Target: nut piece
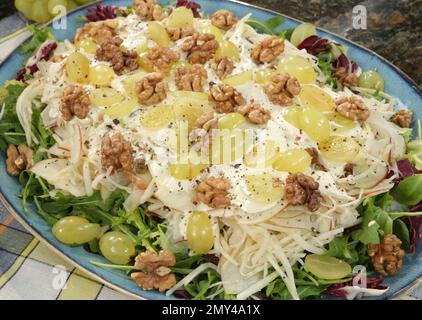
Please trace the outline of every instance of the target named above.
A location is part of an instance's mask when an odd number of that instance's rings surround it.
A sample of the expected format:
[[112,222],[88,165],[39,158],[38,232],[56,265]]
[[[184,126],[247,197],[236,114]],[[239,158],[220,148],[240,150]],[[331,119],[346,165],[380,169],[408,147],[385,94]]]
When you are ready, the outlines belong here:
[[318,191],[319,183],[315,181],[312,177],[304,175],[303,173],[297,173],[293,174],[290,174],[286,181],[285,191],[287,199],[291,205],[295,206],[307,204],[308,210],[314,212],[318,210],[320,206],[321,196],[320,192]]
[[230,86],[223,84],[219,84],[217,85],[213,85],[210,89],[210,95],[209,100],[215,103],[215,110],[220,113],[225,113],[234,112],[235,108],[238,106],[244,105],[246,103],[245,100],[239,92],[234,88]]
[[179,90],[201,92],[207,78],[207,72],[204,67],[200,64],[194,64],[191,68],[187,67],[181,66],[175,69],[175,81],[176,85]]
[[261,125],[266,123],[271,117],[270,112],[259,105],[260,104],[254,103],[249,103],[251,104],[246,104],[237,108],[236,111],[241,114],[248,118],[250,122]]
[[102,169],[107,170],[110,166],[113,167],[113,171],[121,168],[126,171],[131,171],[133,162],[132,152],[133,150],[131,145],[128,141],[124,139],[123,135],[119,131],[111,136],[109,135],[105,136],[102,141],[101,150],[101,157]]
[[202,202],[211,207],[217,209],[223,208],[228,206],[231,204],[230,200],[226,197],[228,194],[228,190],[230,187],[230,181],[224,178],[208,177],[203,181],[199,184],[196,190],[196,197],[198,201]]
[[217,59],[213,59],[210,64],[210,67],[215,71],[217,75],[220,79],[224,79],[225,78],[231,74],[234,68],[233,62],[228,58],[226,57],[225,57]]
[[238,21],[235,15],[231,12],[227,10],[223,9],[224,10],[219,10],[213,13],[210,17],[211,23],[215,26],[224,30],[227,30],[231,28]]
[[348,177],[349,175],[353,175],[354,171],[354,164],[350,163],[348,163],[344,165],[343,172],[343,177]]
[[133,7],[136,14],[141,17],[148,21],[157,20],[159,21],[164,19],[165,17],[163,10],[156,0],[134,0]]
[[398,126],[402,128],[409,128],[411,124],[412,120],[412,116],[413,116],[412,112],[409,111],[405,109],[399,109],[401,110],[397,110],[395,114],[390,118],[390,121],[394,123]]
[[368,256],[371,257],[372,264],[377,272],[385,276],[397,274],[400,270],[402,266],[403,260],[405,254],[404,250],[400,249],[402,242],[396,235],[392,234],[387,234],[384,238],[379,244],[368,244]]
[[155,71],[166,73],[170,69],[170,65],[174,62],[177,62],[180,58],[180,54],[171,49],[158,46],[155,46],[149,50],[146,56],[151,63]]
[[22,171],[31,167],[31,162],[34,155],[33,150],[23,144],[18,145],[18,147],[12,144],[10,144],[7,149],[6,168],[7,173],[12,176],[18,176]]
[[212,58],[219,46],[218,42],[215,40],[215,36],[211,34],[207,33],[194,33],[191,37],[184,41],[181,46],[181,50],[188,53],[187,59],[189,63],[193,64],[198,63],[203,64]]
[[301,90],[300,84],[296,78],[286,73],[274,73],[271,77],[271,81],[263,86],[264,91],[267,95],[270,101],[276,104],[283,105],[291,105],[293,97],[299,94]]
[[135,92],[139,94],[138,97],[139,103],[143,105],[150,105],[155,104],[165,99],[167,95],[168,89],[169,91],[168,85],[164,78],[163,74],[159,73],[152,73],[142,78],[136,85],[135,88]]
[[138,270],[142,270],[142,272],[136,272],[131,274],[131,278],[140,286],[145,290],[157,289],[161,292],[168,290],[176,284],[176,278],[169,267],[174,266],[176,262],[174,254],[170,251],[166,250],[161,250],[158,254],[154,252],[141,252],[135,259],[135,263],[134,267]]
[[320,162],[319,153],[317,149],[312,147],[305,149],[311,157],[312,158],[311,165],[313,165],[316,170],[327,171],[327,170],[324,165]]
[[74,38],[74,43],[76,43],[82,39],[87,38],[93,39],[96,43],[101,44],[108,40],[116,35],[115,30],[117,27],[117,20],[106,20],[104,21],[92,22],[86,23],[83,27],[78,29]]
[[343,97],[336,100],[336,106],[335,111],[347,118],[353,120],[358,120],[362,122],[366,120],[369,117],[370,113],[368,109],[360,98],[356,96],[350,97]]
[[82,86],[76,85],[70,85],[64,89],[63,96],[62,95],[60,110],[65,121],[69,121],[75,116],[80,119],[84,119],[88,115],[90,107],[90,101],[88,95]]
[[284,39],[280,38],[276,36],[267,37],[251,51],[251,58],[255,60],[256,62],[261,63],[267,63],[271,62],[276,59],[278,55],[284,51]]
[[353,87],[357,85],[357,81],[358,81],[357,77],[355,73],[348,73],[346,69],[343,67],[339,67],[333,74],[333,76],[341,86],[346,87]]
[[192,149],[194,151],[202,150],[203,152],[207,153],[209,150],[210,139],[209,139],[212,129],[216,128],[218,123],[218,118],[214,116],[214,112],[209,111],[204,113],[197,119],[189,136],[189,141],[193,142]]
[[185,27],[181,28],[177,27],[166,27],[166,30],[171,40],[176,41],[183,38],[190,36],[192,36],[195,32],[194,28],[190,27]]
[[138,69],[139,65],[137,61],[138,55],[135,51],[121,51],[120,46],[124,41],[119,37],[114,37],[101,44],[96,53],[96,57],[98,60],[110,62],[115,72],[120,75],[134,71]]

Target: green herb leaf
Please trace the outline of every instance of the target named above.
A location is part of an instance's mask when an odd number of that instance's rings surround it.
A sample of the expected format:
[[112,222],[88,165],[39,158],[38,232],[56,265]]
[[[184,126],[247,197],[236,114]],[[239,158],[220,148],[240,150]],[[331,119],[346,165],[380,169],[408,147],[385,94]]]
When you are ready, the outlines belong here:
[[403,249],[407,252],[409,251],[410,247],[410,233],[408,228],[406,224],[403,220],[399,219],[398,219],[394,221],[393,230],[394,234],[402,241],[402,249]]
[[284,22],[284,18],[282,17],[273,17],[263,22],[258,21],[253,19],[249,19],[247,22],[249,25],[259,32],[261,32],[269,34],[276,34],[277,30]]
[[391,193],[395,200],[402,204],[409,205],[414,205],[419,203],[422,199],[422,174],[418,174],[407,178],[403,180],[393,189]]
[[39,47],[42,43],[44,43],[47,39],[51,39],[55,40],[56,39],[50,28],[46,27],[42,29],[37,28],[35,25],[28,25],[27,27],[31,32],[33,36],[29,42],[21,46],[21,48],[19,52],[21,54],[31,54],[35,52]]

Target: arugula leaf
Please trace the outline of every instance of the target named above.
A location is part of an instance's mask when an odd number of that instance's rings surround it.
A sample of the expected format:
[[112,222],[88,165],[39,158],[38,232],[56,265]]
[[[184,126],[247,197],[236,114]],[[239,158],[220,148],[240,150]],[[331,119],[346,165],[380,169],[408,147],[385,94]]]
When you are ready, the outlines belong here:
[[48,39],[56,40],[54,39],[56,39],[52,31],[49,27],[47,27],[40,29],[35,26],[37,25],[28,25],[27,27],[31,32],[33,36],[29,42],[21,46],[21,48],[19,52],[21,54],[31,54],[35,52],[39,47],[42,43],[43,43]]
[[295,28],[291,28],[289,29],[285,29],[280,31],[277,35],[280,37],[290,41],[291,36]]
[[273,17],[263,22],[258,21],[253,19],[249,19],[246,23],[259,32],[261,32],[273,35],[274,33],[275,35],[277,30],[284,22],[284,18],[282,17]]
[[317,59],[318,57],[318,66],[325,76],[326,79],[325,82],[330,85],[333,89],[333,90],[337,90],[339,89],[336,81],[332,76],[333,70],[332,64],[335,59],[333,54],[330,52],[325,52],[318,54]]

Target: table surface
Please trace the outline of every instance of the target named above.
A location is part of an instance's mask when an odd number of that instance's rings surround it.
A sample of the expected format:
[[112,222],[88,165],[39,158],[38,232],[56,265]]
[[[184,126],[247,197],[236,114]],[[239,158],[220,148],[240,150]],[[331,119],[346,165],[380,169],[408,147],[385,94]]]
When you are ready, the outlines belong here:
[[[422,48],[422,0],[402,0],[398,1],[384,0],[365,1],[347,0],[313,0],[309,1],[299,0],[246,0],[246,2],[275,10],[296,18],[310,22],[351,39],[379,53],[402,69],[422,87],[422,66],[421,62]],[[0,203],[0,299],[128,299],[130,298],[101,284],[69,264],[37,240],[22,227]],[[13,0],[3,0],[0,6],[0,38],[5,35],[5,26],[12,31],[24,22],[9,7],[4,8],[4,4]],[[368,30],[353,30],[352,25],[352,11],[354,6],[359,4],[366,6],[368,14]],[[422,286],[420,280],[410,288],[395,299],[422,299]],[[4,44],[0,49],[0,62],[5,49]],[[17,37],[12,43],[19,43]]]

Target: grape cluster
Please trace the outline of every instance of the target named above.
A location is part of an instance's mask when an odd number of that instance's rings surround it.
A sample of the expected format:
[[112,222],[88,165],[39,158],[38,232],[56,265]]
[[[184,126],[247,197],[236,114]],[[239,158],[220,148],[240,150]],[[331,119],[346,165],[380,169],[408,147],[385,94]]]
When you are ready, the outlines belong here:
[[49,21],[56,15],[60,14],[61,12],[57,10],[59,5],[65,7],[67,11],[71,11],[79,6],[94,1],[92,0],[15,0],[15,5],[16,9],[22,13],[25,17],[38,23],[45,23]]

